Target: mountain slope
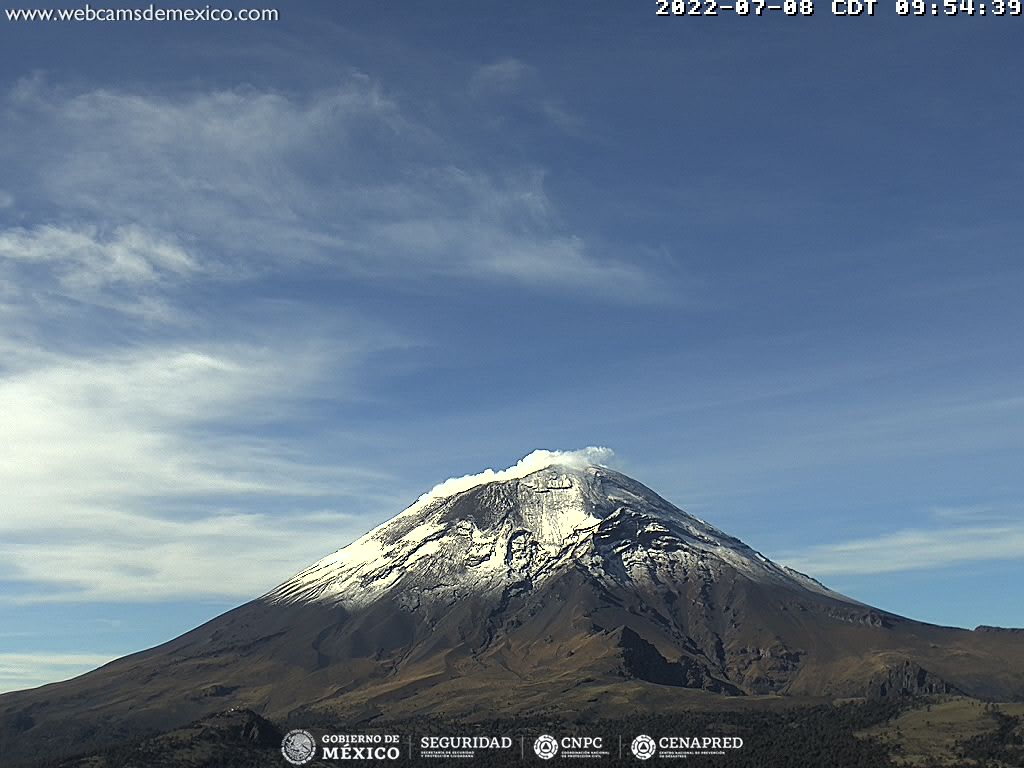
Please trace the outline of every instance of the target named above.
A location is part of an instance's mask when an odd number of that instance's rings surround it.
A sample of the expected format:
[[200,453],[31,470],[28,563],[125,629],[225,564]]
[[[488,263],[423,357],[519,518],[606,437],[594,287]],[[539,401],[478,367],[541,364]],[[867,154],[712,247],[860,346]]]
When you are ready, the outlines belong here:
[[768,693],[800,697],[886,696],[944,691],[1005,698],[1024,695],[1024,638],[1015,633],[967,631],[922,624],[860,604],[766,558],[741,542],[677,508],[641,484],[606,467],[549,454],[509,471],[442,485],[394,518],[258,599],[157,648],[127,657],[72,681],[0,696],[0,764],[24,758],[27,735],[67,752],[122,737],[126,731],[169,729],[230,707],[245,707],[274,718],[301,711],[351,719],[445,713],[464,717],[539,711],[614,716],[617,712],[690,706],[714,694],[742,701]]
[[446,602],[463,594],[494,595],[527,578],[535,585],[570,568],[583,566],[596,577],[645,584],[662,577],[670,580],[690,568],[707,566],[717,574],[729,569],[740,571],[751,580],[815,592],[852,603],[802,574],[781,567],[707,523],[680,510],[635,481],[607,468],[593,465],[578,467],[563,464],[540,469],[520,478],[485,483],[450,496],[425,497],[393,519],[338,552],[318,562],[266,596],[273,602],[328,601],[352,608],[365,606],[398,589],[408,592],[408,601]]

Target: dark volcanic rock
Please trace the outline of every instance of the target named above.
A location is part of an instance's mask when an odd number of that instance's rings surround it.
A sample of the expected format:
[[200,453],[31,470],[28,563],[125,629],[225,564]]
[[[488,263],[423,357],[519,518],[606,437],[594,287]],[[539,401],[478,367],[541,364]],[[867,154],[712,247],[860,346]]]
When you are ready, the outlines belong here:
[[729,668],[732,672],[731,678],[744,686],[750,693],[759,694],[777,693],[783,691],[790,685],[800,668],[801,659],[804,654],[800,651],[787,648],[783,643],[777,641],[766,647],[742,647],[731,652],[729,658]]
[[73,758],[60,763],[60,768],[130,768],[136,766],[150,768],[244,768],[282,764],[280,750],[283,734],[277,726],[251,710],[231,709],[152,737],[137,739],[96,751],[86,757]]
[[980,625],[975,628],[974,632],[989,633],[996,633],[1019,634],[1024,635],[1024,628],[1008,628],[986,625]]
[[624,669],[630,676],[656,684],[690,688],[731,695],[743,695],[742,691],[732,684],[714,677],[708,667],[696,660],[683,656],[676,662],[670,662],[651,644],[634,631],[627,627],[621,630],[619,644],[623,651]]
[[964,694],[961,690],[923,668],[907,658],[903,663],[889,667],[882,676],[870,680],[866,692],[869,697],[891,697],[936,694]]
[[121,659],[73,680],[0,696],[0,767],[39,762],[39,744],[53,761],[173,732],[175,741],[153,746],[153,754],[189,753],[195,765],[214,765],[239,744],[258,750],[280,738],[266,719],[285,721],[298,710],[337,724],[438,715],[464,719],[519,716],[553,711],[609,717],[690,707],[712,695],[779,694],[796,697],[888,697],[953,692],[1004,699],[1024,696],[1024,636],[1012,630],[946,628],[912,621],[856,602],[766,558],[747,545],[671,504],[643,485],[605,467],[557,465],[516,478],[486,482],[448,496],[427,497],[351,545],[322,559],[269,593],[161,646]]

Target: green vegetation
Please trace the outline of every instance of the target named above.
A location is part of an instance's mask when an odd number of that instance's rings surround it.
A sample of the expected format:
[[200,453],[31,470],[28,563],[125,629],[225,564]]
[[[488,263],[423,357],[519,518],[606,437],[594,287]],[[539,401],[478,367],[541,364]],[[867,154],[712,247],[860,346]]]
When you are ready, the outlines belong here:
[[[907,765],[916,768],[1024,768],[1024,704],[991,704],[964,697],[934,697],[926,699],[852,701],[836,704],[736,711],[695,711],[669,715],[640,714],[622,719],[568,722],[541,716],[481,721],[471,725],[433,718],[418,718],[396,722],[341,723],[327,715],[299,711],[285,722],[274,724],[246,710],[224,713],[162,735],[131,738],[107,749],[71,760],[34,762],[35,768],[279,768],[285,765],[279,750],[282,732],[299,727],[315,733],[386,733],[402,735],[402,758],[396,765],[435,766],[523,766],[518,745],[522,736],[527,764],[548,765],[533,756],[532,743],[538,734],[602,736],[612,757],[591,764],[609,766],[640,765],[629,753],[629,742],[641,732],[653,736],[739,736],[744,746],[724,755],[696,756],[663,764],[741,768],[894,768]],[[409,735],[512,735],[517,746],[508,752],[487,753],[485,760],[410,760],[407,756]],[[337,760],[313,760],[308,766],[338,766]],[[620,735],[624,757],[619,759]]]
[[1024,703],[993,704],[965,697],[942,697],[929,700],[922,706],[900,712],[898,717],[862,731],[861,736],[881,743],[889,749],[894,765],[918,768],[1024,768]]

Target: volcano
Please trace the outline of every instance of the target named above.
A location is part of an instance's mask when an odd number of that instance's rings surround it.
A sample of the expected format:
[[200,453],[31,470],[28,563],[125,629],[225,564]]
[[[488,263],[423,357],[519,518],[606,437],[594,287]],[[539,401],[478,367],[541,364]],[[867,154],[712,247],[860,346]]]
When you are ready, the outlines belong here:
[[274,720],[303,712],[354,721],[436,715],[467,719],[557,711],[575,717],[699,706],[726,698],[753,703],[787,697],[802,699],[905,696],[943,692],[1003,699],[1024,697],[1024,637],[1020,632],[939,627],[898,616],[834,592],[809,576],[780,565],[599,461],[603,455],[537,452],[512,469],[444,483],[387,522],[262,596],[160,646],[126,657],[76,679],[0,696],[0,764],[28,761],[27,745],[46,742],[57,755],[113,741],[126,732],[167,730],[228,709],[244,709]]

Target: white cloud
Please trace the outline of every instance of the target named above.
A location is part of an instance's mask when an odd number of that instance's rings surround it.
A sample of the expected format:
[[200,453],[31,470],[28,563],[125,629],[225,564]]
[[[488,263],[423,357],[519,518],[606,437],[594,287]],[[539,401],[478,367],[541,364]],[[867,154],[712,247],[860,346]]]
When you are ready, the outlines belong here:
[[[198,92],[176,97],[108,90],[67,93],[40,80],[24,81],[9,94],[7,128],[0,128],[0,158],[26,191],[22,205],[59,203],[63,218],[75,226],[40,222],[35,229],[5,232],[6,253],[78,253],[85,282],[152,275],[155,271],[201,263],[207,277],[227,279],[306,268],[359,277],[385,277],[422,286],[422,278],[461,278],[509,281],[544,290],[572,290],[632,303],[658,294],[658,281],[630,259],[601,253],[584,234],[566,231],[544,186],[544,174],[534,166],[486,170],[466,159],[443,135],[445,129],[415,118],[368,77],[353,75],[338,87],[303,98],[250,89]],[[508,60],[492,66],[489,77],[513,78],[523,64]],[[153,233],[188,233],[188,248]]]
[[193,276],[200,268],[196,260],[171,238],[158,236],[137,226],[121,226],[102,234],[95,226],[63,227],[45,225],[30,229],[16,228],[0,232],[0,278],[6,277],[8,307],[30,305],[37,309],[45,305],[50,297],[153,319],[169,319],[174,313],[163,296],[171,289]]
[[195,519],[165,519],[109,507],[73,507],[74,517],[63,517],[60,537],[36,542],[0,545],[0,554],[5,565],[0,568],[0,576],[25,587],[3,599],[18,604],[55,602],[114,601],[125,603],[187,598],[219,598],[242,601],[257,597],[291,576],[318,556],[364,533],[367,526],[357,518],[338,513],[327,515],[275,515],[238,512],[210,513]]
[[[353,74],[337,87],[304,97],[248,88],[162,94],[103,89],[70,92],[37,78],[22,81],[7,94],[0,131],[0,165],[18,197],[10,200],[11,224],[0,232],[0,576],[9,600],[156,600],[174,597],[250,597],[372,526],[358,519],[398,510],[402,491],[358,463],[316,453],[317,438],[304,423],[312,398],[338,405],[361,396],[357,378],[367,358],[397,343],[379,330],[340,329],[337,306],[313,340],[301,342],[257,311],[219,313],[211,304],[225,295],[249,303],[244,281],[345,277],[449,288],[453,279],[515,283],[537,289],[633,302],[658,293],[654,279],[627,260],[601,254],[583,237],[564,229],[540,168],[487,169],[476,166],[368,78]],[[517,67],[505,64],[490,75],[513,77]],[[210,292],[197,300],[190,293],[198,286]]]
[[[226,422],[259,415],[261,407],[301,380],[302,371],[315,372],[316,361],[298,354],[291,360],[274,360],[258,349],[215,350],[147,349],[98,359],[54,358],[46,365],[0,379],[0,429],[5,437],[0,466],[0,486],[4,487],[7,503],[20,499],[22,490],[33,498],[92,495],[107,490],[145,495],[173,490],[179,492],[254,490],[265,486],[253,476],[228,471],[227,460],[218,460],[213,470],[187,437],[187,429],[218,420]],[[13,515],[7,514],[0,525],[9,523]]]
[[554,95],[545,87],[544,80],[535,67],[519,59],[509,57],[478,67],[473,73],[469,82],[469,93],[485,110],[489,107],[490,125],[501,126],[505,124],[510,106],[515,110],[540,118],[564,134],[591,142],[595,139],[595,132],[587,129],[587,123],[578,115],[573,113],[560,98]]
[[786,554],[778,558],[780,562],[817,577],[848,575],[868,575],[948,567],[969,561],[1024,560],[1024,523],[1009,521],[1001,524],[927,529],[915,528],[832,544],[814,546],[799,552]]
[[58,278],[64,287],[94,289],[109,283],[148,283],[157,280],[162,273],[181,275],[196,270],[196,262],[173,241],[157,239],[136,227],[119,227],[107,237],[99,236],[94,226],[76,230],[44,225],[33,230],[17,229],[0,232],[0,257],[15,261],[36,262],[59,265]]
[[111,655],[80,653],[0,653],[0,694],[10,691],[26,689],[52,682],[69,679],[98,667],[117,657]]
[[1012,510],[997,504],[974,504],[970,505],[941,506],[930,509],[932,515],[937,518],[948,521],[953,521],[961,523],[977,523],[1006,522],[1014,517]]
[[533,68],[521,60],[514,58],[506,58],[481,66],[473,73],[470,83],[471,90],[478,93],[495,91],[506,92],[513,88],[525,78],[534,72]]
[[323,508],[323,499],[380,498],[381,475],[292,448],[286,440],[262,436],[276,424],[293,416],[294,401],[330,377],[334,398],[346,398],[345,349],[227,347],[149,347],[86,359],[38,353],[17,360],[25,368],[0,377],[0,489],[0,581],[20,586],[7,596],[26,603],[53,600],[148,600],[186,596],[253,597],[324,552],[368,528],[355,517]]

